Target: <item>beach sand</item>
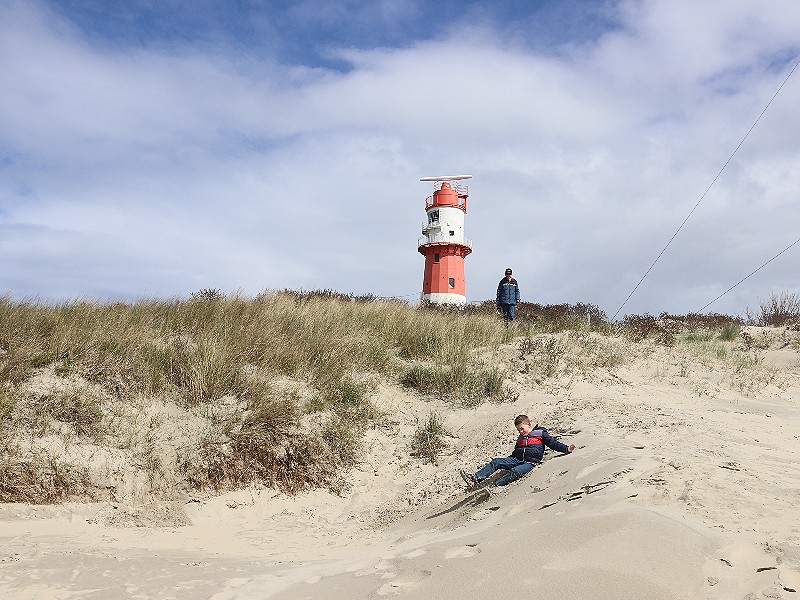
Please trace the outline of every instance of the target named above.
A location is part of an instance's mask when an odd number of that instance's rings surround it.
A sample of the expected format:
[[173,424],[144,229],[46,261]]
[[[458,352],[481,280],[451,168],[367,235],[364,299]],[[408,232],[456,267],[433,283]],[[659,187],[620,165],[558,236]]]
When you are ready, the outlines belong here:
[[[593,376],[542,385],[520,375],[516,383],[522,394],[514,403],[484,404],[469,410],[418,397],[388,385],[381,388],[375,401],[388,415],[382,426],[368,432],[362,464],[345,476],[349,488],[339,496],[320,491],[289,497],[274,490],[253,488],[217,496],[199,496],[137,506],[68,503],[56,506],[0,505],[0,598],[12,600],[141,598],[239,600],[328,598],[483,599],[531,593],[567,599],[737,599],[800,598],[800,354],[789,346],[763,352],[760,367],[747,372],[657,347],[614,369],[601,369]],[[545,462],[525,478],[506,487],[467,493],[457,469],[476,469],[495,456],[508,456],[516,438],[512,420],[523,412],[578,450],[566,456],[549,451]],[[409,443],[417,422],[437,411],[453,435],[437,466],[409,457]]]

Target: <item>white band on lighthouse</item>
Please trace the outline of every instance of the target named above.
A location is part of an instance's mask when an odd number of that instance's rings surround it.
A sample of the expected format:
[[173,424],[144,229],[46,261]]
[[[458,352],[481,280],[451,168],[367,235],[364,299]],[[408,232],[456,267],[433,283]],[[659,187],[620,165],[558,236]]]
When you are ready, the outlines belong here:
[[464,305],[467,301],[466,296],[452,293],[433,293],[422,295],[423,300],[436,304],[451,304]]

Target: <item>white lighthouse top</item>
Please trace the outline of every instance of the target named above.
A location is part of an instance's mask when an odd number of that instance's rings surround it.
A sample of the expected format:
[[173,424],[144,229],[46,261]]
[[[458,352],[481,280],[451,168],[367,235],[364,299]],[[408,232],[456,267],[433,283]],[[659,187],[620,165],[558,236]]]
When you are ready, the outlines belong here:
[[438,181],[450,181],[463,180],[472,178],[472,175],[456,175],[452,176],[431,176],[419,178],[421,182]]

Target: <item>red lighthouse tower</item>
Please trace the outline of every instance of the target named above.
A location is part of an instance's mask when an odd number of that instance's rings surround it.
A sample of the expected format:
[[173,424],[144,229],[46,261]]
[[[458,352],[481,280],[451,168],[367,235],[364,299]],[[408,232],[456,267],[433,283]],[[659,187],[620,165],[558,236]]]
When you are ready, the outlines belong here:
[[423,226],[422,233],[425,237],[419,240],[418,251],[425,256],[425,265],[423,281],[422,300],[438,304],[458,304],[462,305],[466,303],[464,268],[464,258],[472,252],[471,242],[464,237],[464,218],[467,211],[468,187],[458,181],[471,178],[470,174],[457,176],[425,177],[419,181],[434,181],[434,195],[426,199],[427,222]]

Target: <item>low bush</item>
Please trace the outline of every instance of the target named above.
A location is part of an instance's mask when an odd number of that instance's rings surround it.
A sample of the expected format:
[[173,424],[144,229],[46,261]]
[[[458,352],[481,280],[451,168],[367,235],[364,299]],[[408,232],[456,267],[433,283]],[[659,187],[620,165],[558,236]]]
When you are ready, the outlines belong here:
[[[546,305],[529,302],[520,302],[517,306],[515,314],[515,320],[518,324],[531,326],[542,332],[555,332],[576,329],[602,329],[608,326],[606,313],[595,305],[585,303]],[[487,300],[482,302],[469,305],[464,309],[467,313],[474,314],[497,315],[497,308],[495,302]]]
[[632,341],[639,342],[647,338],[652,334],[663,330],[659,326],[656,318],[652,315],[646,313],[642,315],[626,315],[622,322],[623,331],[626,337]]
[[678,315],[662,312],[656,317],[647,313],[640,315],[626,315],[621,322],[621,331],[630,341],[638,342],[648,338],[653,338],[658,342],[667,346],[672,346],[675,342],[675,336],[684,333],[691,335],[709,335],[710,331],[740,327],[744,321],[740,318],[714,313],[703,314],[691,313],[683,315]]
[[800,323],[800,293],[784,291],[779,294],[773,293],[768,299],[761,301],[758,315],[754,317],[751,314],[751,320],[757,325],[779,327],[791,323]]

